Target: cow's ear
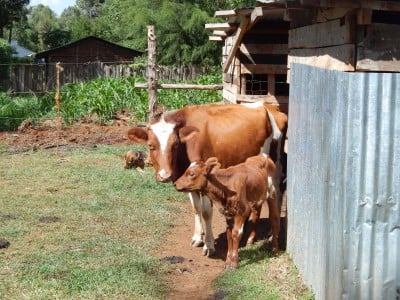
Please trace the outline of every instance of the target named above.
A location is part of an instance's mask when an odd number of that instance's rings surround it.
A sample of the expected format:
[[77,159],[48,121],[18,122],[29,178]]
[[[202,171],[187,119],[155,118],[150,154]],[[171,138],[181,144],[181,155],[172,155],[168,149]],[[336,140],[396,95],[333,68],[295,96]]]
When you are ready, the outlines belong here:
[[197,136],[199,132],[199,130],[197,127],[191,126],[184,126],[186,127],[182,127],[179,131],[179,139],[184,143],[193,138]]
[[129,139],[135,142],[136,143],[142,144],[146,144],[148,139],[148,132],[147,128],[138,127],[134,127],[129,130],[127,134]]
[[209,157],[205,163],[206,167],[206,173],[209,174],[215,169],[221,168],[220,167],[220,163],[219,163],[217,158],[215,157],[211,157],[210,159]]

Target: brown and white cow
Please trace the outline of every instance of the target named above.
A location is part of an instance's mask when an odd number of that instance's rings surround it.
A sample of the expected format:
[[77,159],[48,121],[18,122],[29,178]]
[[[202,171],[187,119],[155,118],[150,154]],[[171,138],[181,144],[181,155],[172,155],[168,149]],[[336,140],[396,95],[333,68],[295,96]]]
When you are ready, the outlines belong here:
[[[274,108],[260,102],[249,105],[229,104],[212,104],[187,106],[181,109],[158,114],[144,127],[134,127],[128,131],[128,137],[135,142],[148,145],[150,157],[156,172],[156,179],[160,182],[175,182],[185,171],[192,161],[205,161],[211,157],[217,157],[222,169],[245,161],[248,157],[263,153],[271,154],[272,159],[276,162],[277,169],[275,182],[281,181],[283,172],[280,160],[283,149],[282,144],[287,128],[287,116]],[[190,192],[189,197],[195,212],[195,227],[192,239],[192,246],[203,246],[202,234],[205,233],[203,253],[208,256],[214,253],[214,238],[211,227],[212,215],[212,208],[210,200],[206,197],[201,198],[198,192]],[[281,196],[277,186],[277,195],[280,204]]]
[[220,165],[215,157],[209,158],[205,163],[201,161],[192,162],[188,169],[185,172],[174,184],[178,191],[189,192],[199,192],[208,196],[223,215],[225,216],[227,224],[227,243],[228,247],[225,268],[230,268],[237,269],[239,258],[238,254],[239,244],[242,237],[245,221],[249,218],[251,226],[250,233],[247,243],[252,244],[255,238],[255,233],[257,222],[260,216],[262,205],[267,199],[272,230],[272,249],[275,253],[278,249],[279,217],[278,207],[275,188],[273,184],[273,176],[275,172],[275,164],[266,154],[249,157],[244,163],[243,163],[223,169],[218,168]]

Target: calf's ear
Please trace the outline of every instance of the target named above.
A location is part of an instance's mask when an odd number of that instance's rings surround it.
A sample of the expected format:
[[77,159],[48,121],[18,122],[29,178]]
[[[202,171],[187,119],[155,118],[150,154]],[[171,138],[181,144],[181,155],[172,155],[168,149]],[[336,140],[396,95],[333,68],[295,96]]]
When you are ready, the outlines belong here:
[[129,139],[135,142],[136,143],[142,144],[146,144],[148,139],[148,133],[147,128],[135,127],[129,130],[127,134]]
[[217,158],[215,157],[209,157],[205,163],[206,167],[206,173],[209,174],[213,171],[214,167],[216,169],[220,168],[220,163],[219,163]]
[[197,136],[199,132],[199,130],[197,127],[191,126],[184,126],[186,127],[182,127],[179,131],[179,139],[183,142],[185,143],[186,142]]

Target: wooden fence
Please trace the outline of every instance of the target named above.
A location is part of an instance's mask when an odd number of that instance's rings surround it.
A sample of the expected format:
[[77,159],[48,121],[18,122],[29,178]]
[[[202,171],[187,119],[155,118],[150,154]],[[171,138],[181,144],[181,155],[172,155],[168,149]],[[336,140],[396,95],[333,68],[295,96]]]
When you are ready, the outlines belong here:
[[[108,64],[100,62],[94,62],[83,64],[61,64],[64,70],[60,75],[60,84],[85,82],[98,77],[130,77],[130,76],[147,78],[147,66],[134,66],[127,64]],[[25,64],[23,65],[13,65],[10,69],[10,82],[7,89],[11,89],[14,93],[29,92],[34,92],[36,93],[47,92],[56,88],[56,64]],[[164,82],[171,82],[192,80],[202,74],[206,74],[207,70],[195,65],[189,65],[187,66],[157,66],[156,70],[158,79]]]

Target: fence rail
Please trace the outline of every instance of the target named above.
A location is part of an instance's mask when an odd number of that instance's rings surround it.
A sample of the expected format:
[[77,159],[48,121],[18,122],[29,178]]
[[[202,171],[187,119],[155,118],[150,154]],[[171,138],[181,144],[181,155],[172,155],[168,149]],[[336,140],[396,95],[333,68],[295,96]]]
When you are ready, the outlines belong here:
[[[78,64],[61,64],[64,70],[60,75],[60,84],[85,82],[98,77],[112,77],[116,78],[123,77],[130,77],[130,76],[147,78],[147,66],[134,66],[127,64],[117,64],[97,62],[92,63]],[[10,69],[10,80],[5,89],[11,89],[14,93],[29,92],[42,93],[47,92],[56,88],[56,79],[57,77],[56,64],[25,64],[21,65],[13,65]],[[195,65],[184,65],[180,66],[156,66],[157,78],[165,82],[188,81],[193,80],[200,75],[206,74],[208,70]]]

